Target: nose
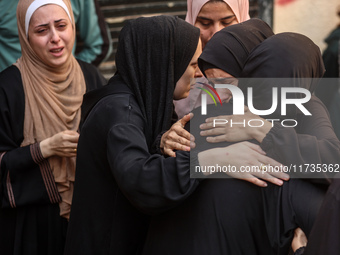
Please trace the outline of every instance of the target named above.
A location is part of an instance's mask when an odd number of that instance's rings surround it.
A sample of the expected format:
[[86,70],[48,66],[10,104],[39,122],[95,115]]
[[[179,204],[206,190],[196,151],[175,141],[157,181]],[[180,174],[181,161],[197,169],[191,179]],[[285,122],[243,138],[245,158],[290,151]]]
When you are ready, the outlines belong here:
[[203,77],[203,74],[199,68],[198,66],[195,71],[195,78]]
[[57,30],[54,28],[52,28],[51,31],[51,43],[58,43],[60,40],[59,34]]
[[211,26],[210,31],[209,41],[213,36],[214,34],[224,28],[224,26],[219,22],[214,22],[213,26]]

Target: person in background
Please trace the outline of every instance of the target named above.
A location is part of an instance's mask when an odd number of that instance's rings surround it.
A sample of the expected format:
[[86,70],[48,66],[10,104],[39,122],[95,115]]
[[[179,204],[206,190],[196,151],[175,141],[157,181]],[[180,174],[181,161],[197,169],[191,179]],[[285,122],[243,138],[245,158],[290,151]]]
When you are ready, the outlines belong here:
[[1,203],[0,214],[0,248],[1,254],[12,255],[35,254],[58,255],[63,254],[64,244],[72,199],[79,126],[83,96],[85,92],[100,87],[107,82],[94,66],[80,60],[76,60],[72,53],[76,32],[74,19],[70,0],[53,0],[20,0],[17,9],[19,38],[23,55],[15,63],[0,73],[0,199]]
[[200,37],[202,41],[203,50],[206,44],[216,32],[220,31],[223,28],[235,24],[240,23],[249,19],[249,0],[187,0],[187,8],[186,21],[200,29]]
[[[89,0],[85,1],[77,0],[71,0],[74,15],[79,39],[81,43],[81,49],[78,48],[76,43],[73,49],[73,53],[76,53],[76,57],[84,62],[91,63],[97,66],[108,57],[112,53],[111,36],[98,5],[97,0]],[[21,48],[18,35],[16,11],[18,0],[13,0],[11,1],[0,1],[0,72],[15,62],[21,55]]]

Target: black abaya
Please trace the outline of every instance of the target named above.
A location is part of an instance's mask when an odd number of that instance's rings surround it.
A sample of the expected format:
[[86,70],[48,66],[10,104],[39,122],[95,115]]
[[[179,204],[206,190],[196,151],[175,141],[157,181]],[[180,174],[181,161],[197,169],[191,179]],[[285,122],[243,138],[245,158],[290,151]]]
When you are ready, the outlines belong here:
[[[203,181],[193,195],[180,206],[164,214],[153,218],[149,231],[144,251],[144,255],[169,254],[230,254],[234,255],[249,254],[287,254],[293,237],[294,229],[299,226],[305,230],[307,234],[310,232],[325,193],[325,186],[318,184],[313,184],[301,179],[295,179],[284,183],[281,188],[270,183],[267,188],[256,187],[252,184],[234,180],[209,180]],[[296,118],[299,124],[297,128],[286,128],[276,124],[263,140],[261,147],[266,151],[267,155],[285,164],[302,164],[306,162],[335,164],[339,163],[340,153],[340,146],[329,121],[325,108],[317,98],[313,97],[305,106],[312,112],[312,117],[306,117],[293,110],[291,118]],[[248,66],[255,65],[251,70],[256,78],[256,72],[261,72],[262,77],[314,77],[319,78],[323,72],[323,67],[320,53],[314,44],[308,39],[296,34],[289,34],[270,37],[254,51],[248,61]],[[213,116],[226,115],[226,111],[208,104],[208,112]],[[299,59],[295,59],[296,55],[295,48],[288,52],[278,52],[279,48],[289,48],[293,45],[298,48],[303,46],[305,50],[300,52]],[[217,145],[204,143],[201,139],[196,149],[200,151]],[[200,108],[191,122],[202,123],[206,117],[199,114]],[[277,61],[276,56],[280,59],[283,69],[275,67],[275,63],[270,63],[270,59]],[[265,70],[253,63],[264,61],[267,65]],[[264,102],[268,101],[268,96],[263,92],[258,100]],[[313,91],[315,88],[314,83],[309,83],[307,88]],[[260,89],[270,90],[267,84]],[[217,146],[227,146],[226,142]],[[328,183],[326,179],[322,179],[322,183]],[[291,61],[295,62],[289,65],[285,63]],[[306,66],[306,58],[310,64]],[[199,133],[193,134],[198,137]]]
[[[38,143],[29,146],[19,147],[23,140],[23,128],[25,108],[25,95],[20,72],[17,67],[11,66],[0,74],[0,167],[1,192],[0,227],[0,253],[20,255],[24,254],[59,255],[63,254],[67,225],[67,220],[59,215],[59,196],[52,172],[44,167],[47,161],[39,155]],[[97,88],[105,84],[105,80],[96,68],[82,61],[78,61],[84,74],[87,91]]]

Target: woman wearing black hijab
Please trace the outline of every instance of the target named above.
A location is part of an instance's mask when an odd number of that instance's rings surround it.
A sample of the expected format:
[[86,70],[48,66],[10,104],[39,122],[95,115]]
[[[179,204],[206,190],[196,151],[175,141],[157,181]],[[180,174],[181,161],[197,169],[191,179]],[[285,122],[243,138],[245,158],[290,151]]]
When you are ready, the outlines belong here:
[[[310,233],[324,196],[326,190],[332,177],[334,177],[334,171],[329,171],[321,174],[313,170],[313,166],[320,164],[328,166],[335,166],[340,163],[340,144],[331,125],[327,111],[325,107],[318,98],[312,95],[310,100],[303,105],[311,113],[310,117],[305,115],[295,107],[287,108],[287,116],[281,116],[281,107],[268,117],[280,119],[295,119],[298,124],[295,128],[283,127],[280,123],[276,123],[267,132],[263,138],[258,137],[258,141],[262,140],[260,145],[267,155],[276,159],[285,165],[297,165],[310,164],[310,168],[305,168],[303,172],[290,173],[292,178],[304,178],[302,179],[292,179],[281,187],[271,185],[263,193],[268,233],[273,236],[278,236],[277,233],[282,232],[283,236],[272,241],[272,245],[279,247],[288,247],[295,228],[299,225],[309,237]],[[268,109],[271,101],[261,99],[271,97],[271,87],[285,87],[287,83],[292,87],[299,87],[307,89],[313,94],[324,72],[324,67],[319,48],[308,38],[302,35],[293,33],[282,33],[271,38],[258,47],[250,54],[243,72],[243,77],[263,78],[290,77],[295,79],[264,79],[248,80],[244,83],[240,82],[239,87],[245,92],[247,87],[254,87],[254,108],[259,109]],[[298,97],[297,93],[289,96]],[[281,249],[283,254],[287,250]]]
[[[321,184],[315,185],[303,180],[292,180],[284,183],[282,187],[270,183],[267,188],[259,188],[247,182],[233,179],[223,180],[218,179],[212,180],[203,180],[199,187],[182,205],[159,216],[153,218],[146,243],[144,254],[254,254],[287,254],[296,227],[300,227],[309,233],[323,198],[325,188]],[[294,164],[306,162],[317,163],[324,162],[328,164],[339,163],[339,143],[335,136],[329,121],[324,107],[317,98],[313,97],[306,105],[307,109],[312,112],[312,117],[305,117],[293,109],[289,110],[290,118],[297,118],[300,124],[297,129],[289,128],[279,133],[290,132],[282,136],[268,134],[267,146],[279,147],[266,152],[273,158],[284,163]],[[241,75],[253,75],[257,77],[313,77],[317,79],[323,75],[323,65],[319,49],[307,38],[301,35],[290,33],[286,33],[271,37],[260,44],[250,55]],[[278,87],[293,86],[303,87],[312,91],[316,88],[313,80],[296,80],[295,84],[285,83],[266,83],[265,79],[262,84],[256,83],[256,100],[266,106],[271,102],[271,96],[267,93],[274,86]],[[233,143],[226,141],[221,144],[211,144],[200,140],[193,152],[219,146],[225,146]],[[233,108],[231,103],[223,107],[208,106],[208,110],[221,115]],[[255,84],[248,84],[242,79],[239,84],[242,89]],[[275,150],[280,150],[282,154],[276,155]],[[223,68],[227,68],[228,63],[226,59]],[[213,62],[214,66],[221,68],[218,63]],[[207,49],[214,38],[206,45]],[[285,70],[280,69],[280,65],[284,66]],[[274,67],[279,60],[278,68]],[[221,56],[221,50],[216,55]],[[196,114],[193,120],[200,115]],[[295,58],[298,51],[299,57]],[[206,70],[203,65],[202,71]],[[205,50],[201,56],[205,55]],[[199,133],[194,134],[198,137]]]
[[[294,107],[288,108],[286,117],[280,114],[281,106],[275,112],[268,116],[262,117],[268,119],[295,119],[298,124],[295,128],[284,127],[277,121],[272,128],[272,124],[262,119],[265,123],[263,130],[246,129],[226,128],[215,130],[211,134],[220,136],[213,141],[235,142],[241,141],[245,138],[254,139],[269,156],[285,165],[293,165],[298,166],[310,163],[312,169],[312,165],[323,164],[334,166],[339,163],[340,153],[340,145],[335,135],[324,106],[316,97],[312,96],[310,101],[303,105],[311,112],[312,116],[306,116]],[[276,86],[280,92],[280,87],[302,87],[313,93],[319,80],[324,73],[324,69],[319,48],[309,39],[305,36],[293,33],[282,33],[269,38],[254,49],[249,56],[240,77],[263,78],[267,79],[239,79],[239,86],[246,96],[248,86],[253,88],[253,100],[255,109],[269,109],[272,104],[272,88]],[[328,173],[318,174],[314,171],[306,171],[307,167],[302,172],[290,173],[292,177],[311,178],[303,181],[292,179],[281,187],[269,184],[268,188],[262,189],[266,226],[271,243],[279,254],[286,254],[292,238],[294,229],[298,226],[302,227],[308,237],[328,184],[328,178],[332,177],[334,173]],[[203,72],[208,73],[212,65],[221,70],[229,71],[226,62],[217,61],[210,56],[210,62],[207,66],[204,61],[199,60],[200,67]],[[287,77],[295,79],[268,79],[269,78],[287,78]],[[235,115],[231,117],[234,121],[239,120]],[[208,43],[206,47],[216,48]],[[254,115],[250,115],[251,118],[261,118]],[[248,116],[241,116],[247,121]],[[226,115],[220,112],[216,115]],[[299,97],[298,93],[292,96]],[[221,56],[221,52],[215,55]]]
[[197,59],[201,51],[198,29],[178,18],[167,16],[160,16],[149,18],[141,18],[128,22],[121,32],[116,57],[117,73],[102,90],[97,90],[84,96],[83,124],[79,142],[75,189],[65,249],[65,254],[138,254],[142,248],[150,217],[143,213],[154,214],[175,206],[191,194],[198,184],[199,180],[189,179],[189,152],[178,153],[176,158],[165,158],[159,155],[151,155],[149,151],[157,135],[163,130],[169,129],[171,122],[173,97],[186,97],[190,88],[190,78],[193,78],[197,65]]

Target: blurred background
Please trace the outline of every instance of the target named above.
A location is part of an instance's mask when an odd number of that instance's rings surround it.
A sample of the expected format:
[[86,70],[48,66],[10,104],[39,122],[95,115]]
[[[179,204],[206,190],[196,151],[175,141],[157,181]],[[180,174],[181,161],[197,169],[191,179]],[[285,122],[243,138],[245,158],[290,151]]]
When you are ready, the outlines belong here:
[[[309,37],[320,47],[322,52],[326,46],[324,40],[327,36],[339,23],[339,19],[337,15],[339,0],[249,0],[251,17],[257,17],[262,19],[272,26],[275,33],[288,31],[301,33]],[[114,56],[117,45],[119,32],[126,20],[133,19],[142,16],[150,16],[162,14],[176,15],[184,19],[186,12],[186,1],[175,0],[171,1],[147,0],[98,0],[101,10],[109,27],[112,39],[113,52],[106,62],[101,63],[99,68],[106,78],[110,78],[114,74],[115,70]]]

